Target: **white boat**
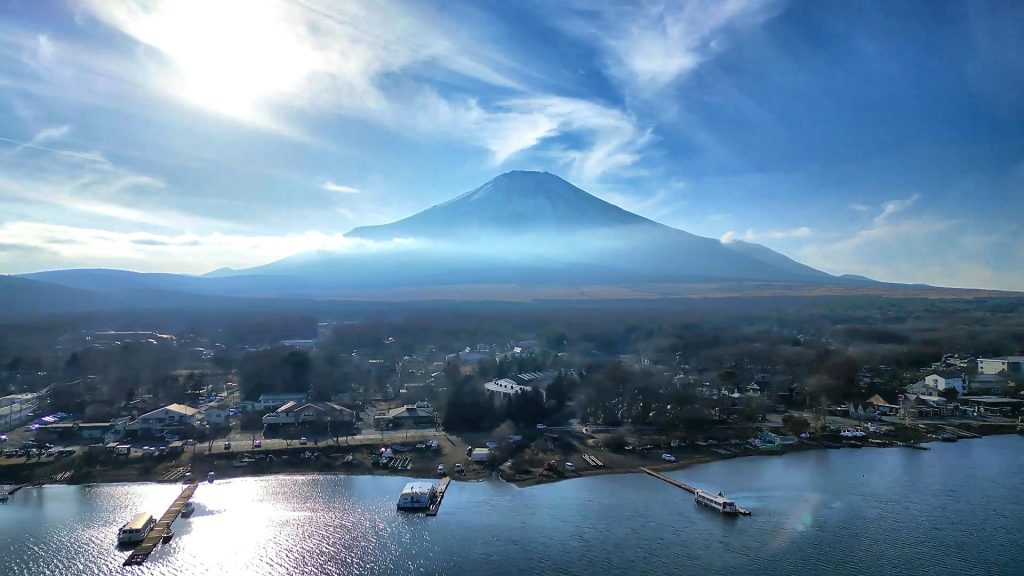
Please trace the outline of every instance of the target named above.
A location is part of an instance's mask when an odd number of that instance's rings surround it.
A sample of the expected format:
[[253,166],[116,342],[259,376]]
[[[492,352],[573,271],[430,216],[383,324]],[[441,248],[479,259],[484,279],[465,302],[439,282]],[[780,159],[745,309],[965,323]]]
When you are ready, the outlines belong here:
[[436,488],[431,482],[409,482],[403,489],[400,495],[397,505],[397,509],[402,510],[424,510],[430,507],[436,497]]
[[738,514],[739,512],[735,502],[725,497],[722,492],[715,494],[698,489],[695,492],[694,499],[696,503],[710,508],[724,514]]
[[182,508],[180,513],[182,517],[188,518],[193,514],[195,510],[195,505],[190,501],[186,501]]
[[125,545],[138,544],[144,540],[155,523],[156,522],[153,516],[147,513],[138,513],[128,522],[121,527],[118,532],[118,543]]

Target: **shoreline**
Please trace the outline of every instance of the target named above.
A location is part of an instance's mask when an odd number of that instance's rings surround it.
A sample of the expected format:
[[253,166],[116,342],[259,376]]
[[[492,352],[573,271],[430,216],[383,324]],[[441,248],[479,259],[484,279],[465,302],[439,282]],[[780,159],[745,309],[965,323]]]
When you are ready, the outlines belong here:
[[[583,470],[568,474],[544,474],[522,478],[504,479],[499,469],[481,468],[467,471],[466,475],[450,475],[453,482],[477,482],[497,478],[518,488],[527,488],[577,478],[615,474],[641,473],[640,465],[659,472],[670,472],[708,463],[738,458],[765,456],[777,456],[806,451],[831,449],[820,443],[801,443],[773,452],[744,452],[727,455],[715,452],[694,454],[672,463],[654,461],[635,466],[612,467]],[[404,470],[385,470],[360,464],[347,467],[321,466],[317,469],[301,469],[280,465],[272,465],[237,468],[224,465],[223,458],[196,458],[190,466],[202,469],[191,481],[206,483],[206,472],[212,470],[215,474],[215,481],[242,478],[270,476],[389,476],[401,478],[436,479],[441,477],[424,472],[423,468]],[[89,485],[146,483],[183,485],[182,479],[163,480],[150,471],[140,470],[139,464],[127,464],[117,469],[101,468],[77,470],[68,482],[46,482],[52,475],[42,475],[53,470],[44,464],[14,463],[0,467],[6,473],[12,467],[21,468],[19,478],[4,478],[2,485],[13,487],[19,486],[32,487],[51,485]],[[998,427],[977,432],[982,437],[1017,433],[1016,426],[995,424],[988,427]],[[892,441],[884,445],[864,443],[862,448],[900,448]],[[937,437],[923,437],[917,443],[924,444],[939,441]],[[31,474],[38,468],[40,474]]]

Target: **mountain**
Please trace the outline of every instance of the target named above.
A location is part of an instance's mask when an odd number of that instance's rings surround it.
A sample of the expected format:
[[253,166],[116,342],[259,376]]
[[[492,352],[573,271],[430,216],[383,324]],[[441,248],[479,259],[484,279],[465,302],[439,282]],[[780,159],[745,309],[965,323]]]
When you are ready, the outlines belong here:
[[475,189],[403,219],[384,225],[357,227],[345,235],[389,248],[359,252],[302,254],[238,273],[243,274],[298,275],[308,279],[347,286],[367,285],[396,286],[509,282],[524,285],[559,283],[571,285],[682,282],[760,281],[781,282],[832,281],[834,277],[796,262],[765,247],[748,243],[724,244],[652,221],[594,196],[548,172],[516,171],[505,173]]
[[384,225],[357,227],[345,235],[349,237],[380,241],[398,238],[413,238],[443,240],[491,235],[498,233],[520,236],[528,234],[571,232],[636,225],[655,225],[656,223],[598,198],[556,176],[546,172],[512,171],[501,175],[482,185],[453,199],[398,221]]
[[117,270],[65,270],[28,274],[25,278],[137,300],[157,294],[180,294],[274,298],[367,299],[398,292],[406,299],[430,299],[501,294],[498,300],[515,293],[525,298],[599,294],[693,294],[706,285],[718,290],[728,283],[730,293],[770,288],[775,291],[796,287],[803,291],[873,285],[871,280],[834,277],[760,245],[741,241],[724,243],[661,224],[613,205],[548,172],[511,171],[452,199],[392,223],[354,228],[346,236],[364,241],[345,251],[309,251],[249,269],[222,268],[201,276],[125,272]]
[[85,290],[18,277],[0,275],[0,300],[3,304],[0,316],[6,318],[44,314],[54,314],[72,311],[82,311],[103,309],[111,304],[110,299],[103,295]]

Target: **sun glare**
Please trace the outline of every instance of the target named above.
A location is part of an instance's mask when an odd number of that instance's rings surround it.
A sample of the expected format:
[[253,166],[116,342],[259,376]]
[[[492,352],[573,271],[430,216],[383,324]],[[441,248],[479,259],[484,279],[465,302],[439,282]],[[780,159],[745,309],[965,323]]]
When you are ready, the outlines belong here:
[[303,34],[302,23],[295,20],[284,7],[266,2],[241,0],[215,3],[186,1],[164,3],[136,20],[134,30],[139,39],[158,49],[173,61],[179,73],[164,80],[171,91],[197,105],[232,116],[250,116],[257,113],[260,104],[296,89],[306,76],[317,69],[316,53]]

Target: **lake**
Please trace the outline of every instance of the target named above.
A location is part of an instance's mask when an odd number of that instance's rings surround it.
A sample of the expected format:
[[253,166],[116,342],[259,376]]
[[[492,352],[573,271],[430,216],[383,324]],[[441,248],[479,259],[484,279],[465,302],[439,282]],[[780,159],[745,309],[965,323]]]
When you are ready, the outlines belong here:
[[120,568],[127,552],[115,548],[117,528],[137,511],[160,515],[182,487],[176,485],[132,484],[48,487],[22,490],[0,509],[0,572],[3,576],[142,574],[168,575],[355,574],[688,574],[873,575],[898,574],[961,575],[1024,574],[1020,538],[1024,529],[1024,507],[1019,488],[1024,462],[1024,436],[1008,435],[948,444],[933,443],[930,452],[898,448],[822,450],[771,457],[740,458],[702,465],[668,474],[702,488],[722,491],[753,512],[753,517],[728,518],[694,505],[691,495],[644,474],[603,475],[520,489],[499,481],[453,483],[437,518],[396,512],[395,501],[407,478],[359,476],[283,476],[229,480],[200,486],[194,499],[198,511],[190,518],[175,521],[175,539],[158,549],[142,568]]

